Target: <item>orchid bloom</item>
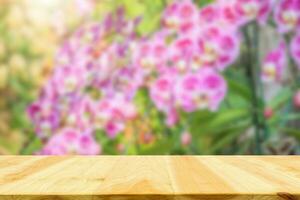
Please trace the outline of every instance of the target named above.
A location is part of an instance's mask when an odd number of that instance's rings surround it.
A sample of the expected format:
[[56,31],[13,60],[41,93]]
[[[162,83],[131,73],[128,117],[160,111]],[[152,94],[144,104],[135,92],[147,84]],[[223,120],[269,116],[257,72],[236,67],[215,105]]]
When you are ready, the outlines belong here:
[[263,61],[262,68],[262,72],[261,77],[262,75],[262,80],[265,82],[277,81],[281,79],[284,68],[287,63],[286,52],[286,46],[284,42],[280,42],[280,43],[276,49],[274,49],[268,53],[265,57]]
[[70,128],[65,128],[58,133],[56,134],[52,137],[50,139],[41,151],[40,154],[53,155],[79,154],[86,155],[91,155],[100,154],[101,152],[101,148],[99,144],[95,141],[91,133],[90,132],[86,132],[82,133],[74,129]]
[[274,12],[274,19],[278,27],[278,31],[281,33],[286,33],[300,28],[300,0],[280,0],[275,7]]
[[163,25],[168,29],[181,32],[186,33],[193,30],[196,25],[197,27],[198,21],[198,14],[196,5],[190,0],[176,0],[167,7],[163,15]]
[[299,69],[300,69],[300,33],[299,33],[295,35],[291,42],[290,51],[291,49],[291,54],[293,58]]

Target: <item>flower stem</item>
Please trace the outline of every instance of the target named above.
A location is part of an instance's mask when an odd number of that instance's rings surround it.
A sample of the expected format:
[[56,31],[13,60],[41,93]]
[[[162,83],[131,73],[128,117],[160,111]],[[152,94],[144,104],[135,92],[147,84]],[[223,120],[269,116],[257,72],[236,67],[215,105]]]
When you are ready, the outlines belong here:
[[254,154],[262,154],[262,149],[261,145],[268,134],[267,126],[265,120],[263,116],[264,103],[263,92],[263,87],[260,79],[259,56],[259,48],[258,44],[259,40],[259,27],[255,22],[246,27],[244,32],[246,45],[247,46],[246,53],[247,58],[246,59],[247,73],[249,77],[250,85],[252,93],[252,121],[254,125],[255,129],[255,149]]
[[[290,69],[292,73],[291,72],[292,86],[293,90],[297,90],[300,85],[300,79],[297,67],[294,61],[291,56],[291,53],[290,48],[287,48],[287,52],[286,52],[288,55],[288,64],[290,67]],[[284,39],[287,45],[291,43],[291,35],[285,35]]]

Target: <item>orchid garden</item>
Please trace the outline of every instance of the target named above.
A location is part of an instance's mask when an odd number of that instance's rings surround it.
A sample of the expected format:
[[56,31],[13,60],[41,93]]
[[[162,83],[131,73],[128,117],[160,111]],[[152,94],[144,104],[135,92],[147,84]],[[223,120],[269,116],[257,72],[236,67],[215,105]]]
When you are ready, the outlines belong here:
[[300,0],[106,0],[86,0],[58,1],[42,0],[38,3],[31,0],[18,1],[3,0],[0,10],[0,154],[49,155],[119,155],[180,155],[235,154],[239,155],[288,154],[300,154]]

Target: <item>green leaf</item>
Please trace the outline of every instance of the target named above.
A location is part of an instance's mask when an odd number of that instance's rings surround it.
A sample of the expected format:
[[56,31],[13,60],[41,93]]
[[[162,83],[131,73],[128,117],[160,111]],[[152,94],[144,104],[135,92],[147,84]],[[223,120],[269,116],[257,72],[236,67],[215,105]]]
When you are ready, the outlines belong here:
[[195,3],[200,7],[202,7],[213,2],[215,0],[195,0]]
[[193,117],[192,118],[191,126],[191,130],[197,130],[197,132],[205,132],[207,133],[208,131],[212,132],[219,127],[222,127],[227,126],[238,121],[243,120],[250,116],[249,113],[249,109],[238,108],[236,109],[231,109],[214,113],[213,113],[206,111],[202,111],[195,113]]
[[291,136],[295,138],[300,141],[300,129],[290,128],[281,128],[280,130],[286,134]]
[[123,4],[129,17],[133,18],[138,16],[142,16],[146,11],[146,7],[145,6],[141,1],[137,0],[126,0],[122,1]]
[[228,125],[228,123],[231,123],[241,119],[247,116],[249,116],[249,110],[247,109],[239,108],[237,109],[232,109],[228,110],[218,113],[214,119],[209,123],[211,127],[215,127],[223,125]]
[[224,137],[220,138],[218,138],[216,143],[212,144],[211,148],[208,149],[206,154],[214,154],[222,149],[223,149],[237,138],[241,133],[241,132],[245,130],[244,127],[238,127],[235,129],[233,129],[227,132],[226,133]]
[[158,141],[157,141],[153,144],[141,146],[139,153],[142,155],[160,155],[169,154],[170,150],[171,149],[172,149],[173,144],[173,140],[169,138],[165,138],[167,139],[162,139]]
[[217,137],[218,138],[223,136],[227,133],[233,132],[239,129],[241,129],[245,130],[251,126],[252,120],[249,118],[248,120],[244,120],[241,122],[234,123],[230,125],[226,126],[223,126],[215,128],[211,134],[211,136]]
[[152,32],[159,26],[160,22],[160,16],[158,13],[157,15],[150,17],[152,16],[145,16],[143,19],[145,20],[139,25],[138,29],[138,32],[142,35],[146,35]]
[[104,130],[97,130],[95,133],[95,138],[97,142],[101,144],[102,149],[102,153],[106,155],[116,155],[117,153],[116,149],[116,145],[117,145],[120,139],[121,135],[120,133],[117,137],[117,138],[112,139],[108,138]]
[[42,144],[41,140],[37,137],[32,138],[34,139],[27,141],[29,142],[28,145],[24,146],[26,147],[22,149],[20,153],[22,155],[31,155],[33,154],[42,148]]
[[251,125],[251,118],[250,114],[249,109],[241,108],[235,108],[233,109],[228,109],[213,113],[208,111],[200,111],[192,114],[191,118],[192,118],[189,129],[193,137],[193,139],[196,144],[199,153],[207,153],[207,150],[210,149],[216,140],[217,139],[237,129],[240,130],[240,129],[244,130]]
[[269,104],[269,106],[273,108],[273,109],[277,109],[281,107],[281,106],[286,104],[288,100],[289,101],[291,99],[292,95],[293,94],[291,89],[289,88],[284,88],[279,91],[279,92],[272,100]]
[[246,100],[250,102],[251,100],[251,92],[249,88],[246,84],[228,77],[226,78],[229,90],[229,92],[231,92],[238,95]]

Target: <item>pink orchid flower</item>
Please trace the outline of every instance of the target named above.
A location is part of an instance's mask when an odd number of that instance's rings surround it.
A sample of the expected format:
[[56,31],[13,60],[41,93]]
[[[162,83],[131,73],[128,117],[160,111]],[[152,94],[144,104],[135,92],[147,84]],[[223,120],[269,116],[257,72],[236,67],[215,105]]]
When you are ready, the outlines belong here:
[[68,66],[70,67],[65,67],[57,68],[57,69],[54,74],[53,81],[57,90],[60,95],[64,95],[72,93],[81,91],[84,87],[86,83],[86,76],[87,74],[85,69],[74,66]]
[[208,68],[203,68],[199,73],[200,78],[201,76],[201,84],[204,89],[204,91],[207,91],[209,100],[208,108],[212,111],[216,111],[223,100],[224,99],[227,92],[227,86],[226,82],[222,76],[213,70]]
[[168,29],[186,33],[192,30],[198,23],[198,14],[196,5],[190,0],[176,0],[167,7],[163,15],[163,19],[162,21],[164,26]]
[[112,139],[116,137],[119,133],[123,131],[125,127],[125,124],[121,121],[112,120],[110,121],[105,125],[104,130],[105,130],[108,137]]
[[89,131],[85,132],[82,133],[78,131],[71,128],[66,128],[64,129],[63,129],[52,137],[45,146],[40,153],[46,155],[63,155],[72,154],[93,155],[99,154],[101,153],[101,149],[100,145],[96,142]]
[[[192,67],[194,54],[196,53],[196,45],[195,38],[189,34],[190,35],[184,36],[182,36],[176,39],[171,45],[168,50],[168,58],[173,68],[174,67],[180,73],[184,73],[188,71]],[[197,68],[199,67],[198,65]]]
[[[199,108],[203,107],[203,108],[207,106],[209,101],[205,101],[209,99],[204,100],[204,96],[205,94],[201,86],[201,81],[200,77],[196,74],[188,73],[190,74],[186,74],[180,78],[176,85],[175,93],[176,101],[176,105],[183,108],[184,111],[188,112],[192,112]],[[203,101],[199,102],[202,98],[203,96]]]
[[171,106],[172,108],[174,99],[173,95],[174,79],[175,78],[171,76],[173,75],[166,75],[159,77],[150,87],[150,97],[158,109],[162,111],[168,111]]
[[165,122],[166,125],[170,127],[171,127],[175,126],[178,122],[179,120],[179,116],[177,112],[176,108],[172,107],[170,108],[166,111],[165,112],[166,117]]
[[176,104],[183,108],[184,111],[188,112],[192,112],[199,109],[208,109],[214,111],[218,108],[219,104],[221,103],[225,96],[227,89],[226,83],[223,77],[213,70],[208,68],[204,68],[199,71],[200,72],[187,74],[183,76],[176,86],[175,92],[176,100]]
[[240,40],[236,32],[225,32],[221,30],[221,29],[217,27],[212,26],[207,28],[202,31],[200,36],[197,40],[197,46],[198,55],[195,61],[199,66],[212,67],[216,69],[221,71],[227,68],[231,64],[235,61],[238,56],[239,52],[240,44]]
[[300,32],[298,32],[294,37],[291,42],[290,48],[291,52],[291,54],[293,58],[299,69],[300,69]]
[[243,18],[244,23],[248,23],[248,22],[257,18],[262,22],[265,20],[269,12],[271,7],[268,5],[269,1],[270,0],[235,0],[235,8],[241,17],[242,18]]
[[66,116],[66,124],[69,126],[75,127],[79,130],[86,130],[91,127],[95,116],[94,115],[94,111],[95,103],[90,97],[86,97],[77,101],[75,106],[69,106],[72,107],[68,110],[68,114]]
[[262,73],[261,76],[263,81],[266,82],[280,81],[282,76],[283,71],[287,63],[286,52],[286,46],[284,42],[280,42],[280,44],[274,49],[268,53],[265,57],[263,61],[262,69]]
[[188,146],[192,141],[192,135],[188,132],[186,131],[182,133],[181,136],[181,145],[184,146]]
[[274,12],[274,19],[277,25],[279,33],[286,33],[300,28],[300,0],[280,0],[275,7]]
[[245,24],[245,20],[238,11],[236,5],[236,0],[217,0],[216,3],[218,7],[217,7],[219,10],[219,24],[223,25],[222,26],[235,28],[235,29]]
[[142,68],[142,69],[145,73],[147,75],[157,70],[165,65],[166,60],[167,50],[166,45],[164,40],[164,36],[158,34],[150,40],[148,40],[141,42],[135,50],[133,54],[133,58],[136,65]]

